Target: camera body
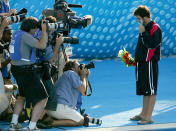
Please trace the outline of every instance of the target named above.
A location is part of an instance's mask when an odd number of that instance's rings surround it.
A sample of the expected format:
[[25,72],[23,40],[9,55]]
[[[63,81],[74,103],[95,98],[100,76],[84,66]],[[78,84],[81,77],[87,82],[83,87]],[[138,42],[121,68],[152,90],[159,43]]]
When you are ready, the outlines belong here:
[[85,68],[89,69],[94,68],[95,68],[95,66],[93,62],[90,62],[90,63],[86,65],[86,64],[80,64],[79,67],[82,71],[83,67],[83,65],[85,65],[84,69]]
[[80,28],[80,26],[86,27],[87,25],[87,20],[86,18],[80,19],[75,16],[76,14],[76,13],[72,11],[69,7],[70,5],[70,7],[81,8],[79,7],[83,8],[82,7],[81,5],[70,4],[68,5],[66,1],[64,0],[55,0],[55,3],[53,7],[55,9],[44,9],[42,13],[42,14],[44,17],[51,16],[55,17],[57,21],[57,23],[54,23],[58,25],[57,27],[55,26],[57,29],[56,33],[63,33],[63,36],[68,36],[70,32],[71,28]]
[[[73,36],[74,37],[64,37],[64,41],[62,42],[66,43],[77,44],[79,43],[79,39],[77,37]],[[52,36],[53,37],[49,39],[50,42],[49,43],[53,46],[55,46],[56,42],[56,37],[60,37],[61,33],[54,32]]]

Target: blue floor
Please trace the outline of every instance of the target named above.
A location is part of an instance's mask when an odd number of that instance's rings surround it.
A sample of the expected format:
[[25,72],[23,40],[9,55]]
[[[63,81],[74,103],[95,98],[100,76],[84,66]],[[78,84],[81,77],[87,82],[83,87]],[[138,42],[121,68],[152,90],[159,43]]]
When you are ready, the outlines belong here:
[[[103,120],[103,124],[101,126],[91,125],[87,128],[96,128],[124,126],[137,125],[136,122],[129,121],[129,118],[137,114],[141,111],[142,101],[142,96],[136,96],[135,78],[134,67],[130,67],[128,68],[118,60],[108,60],[106,61],[96,61],[95,64],[96,68],[91,70],[91,74],[89,79],[93,88],[93,92],[92,96],[84,97],[83,102],[83,108],[85,108],[87,113],[92,117],[99,118]],[[176,58],[162,58],[159,64],[159,80],[157,100],[155,108],[153,115],[153,119],[155,120],[155,124],[162,123],[172,123],[176,122],[176,88]],[[70,130],[75,129],[83,129],[86,127],[63,127],[62,129]],[[9,123],[0,122],[0,127],[7,129]],[[57,130],[53,128],[49,130],[51,131]],[[176,129],[168,129],[171,131]],[[153,131],[159,131],[158,129]]]
[[142,131],[176,131],[176,128],[167,128],[169,129],[164,129],[160,130],[162,129],[150,130],[139,130]]

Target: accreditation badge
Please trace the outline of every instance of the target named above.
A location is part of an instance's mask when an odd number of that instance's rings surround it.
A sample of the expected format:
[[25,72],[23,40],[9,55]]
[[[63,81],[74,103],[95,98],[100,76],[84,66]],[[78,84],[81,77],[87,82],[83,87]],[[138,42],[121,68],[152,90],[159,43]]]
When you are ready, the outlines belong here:
[[70,57],[73,55],[72,52],[72,47],[69,45],[68,45],[65,50],[67,56]]

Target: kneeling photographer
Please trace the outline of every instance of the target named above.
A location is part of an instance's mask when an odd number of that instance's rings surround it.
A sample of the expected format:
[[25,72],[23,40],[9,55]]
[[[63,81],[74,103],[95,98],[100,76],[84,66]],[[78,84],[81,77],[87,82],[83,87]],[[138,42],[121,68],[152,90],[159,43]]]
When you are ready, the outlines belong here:
[[46,124],[56,127],[59,126],[80,126],[85,125],[86,122],[89,122],[77,111],[76,110],[76,106],[79,93],[80,93],[84,96],[88,95],[87,94],[87,80],[90,73],[89,69],[85,68],[85,66],[80,66],[78,62],[76,60],[74,61],[68,61],[65,65],[63,71],[64,72],[60,78],[57,81],[55,85],[55,87],[57,98],[57,107],[56,111],[48,111],[48,115],[52,118],[48,120],[48,124],[46,120],[45,123]]
[[53,118],[58,119],[53,121],[50,124],[53,126],[80,126],[84,124],[84,117],[78,112],[75,109],[78,97],[79,92],[81,92],[84,96],[87,94],[86,89],[86,81],[89,74],[89,70],[85,68],[84,68],[81,70],[77,61],[70,61],[65,64],[63,71],[64,72],[62,76],[57,81],[55,85],[55,88],[57,96],[57,110],[55,111],[48,111],[48,115],[52,117]]

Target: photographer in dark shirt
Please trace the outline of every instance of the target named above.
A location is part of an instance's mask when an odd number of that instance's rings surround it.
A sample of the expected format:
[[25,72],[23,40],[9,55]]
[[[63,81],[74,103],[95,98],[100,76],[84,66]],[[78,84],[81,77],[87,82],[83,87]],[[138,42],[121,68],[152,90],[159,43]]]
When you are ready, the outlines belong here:
[[1,61],[2,69],[2,73],[4,81],[4,84],[12,84],[11,78],[10,67],[10,63],[11,59],[10,61],[9,45],[12,39],[13,32],[11,28],[8,26],[6,27],[5,27],[1,41],[4,47],[2,54]]
[[[0,72],[0,115],[6,108],[7,110],[7,108],[9,104],[8,97],[6,93],[5,94],[4,83],[1,71]],[[0,17],[0,39],[2,39],[3,34],[5,27],[9,25],[10,24],[7,19],[6,16],[3,20],[2,17]],[[0,42],[0,48],[1,56],[4,48],[4,47],[2,42]],[[0,68],[2,68],[1,63],[1,58],[0,61]],[[1,131],[1,127],[0,129]]]

